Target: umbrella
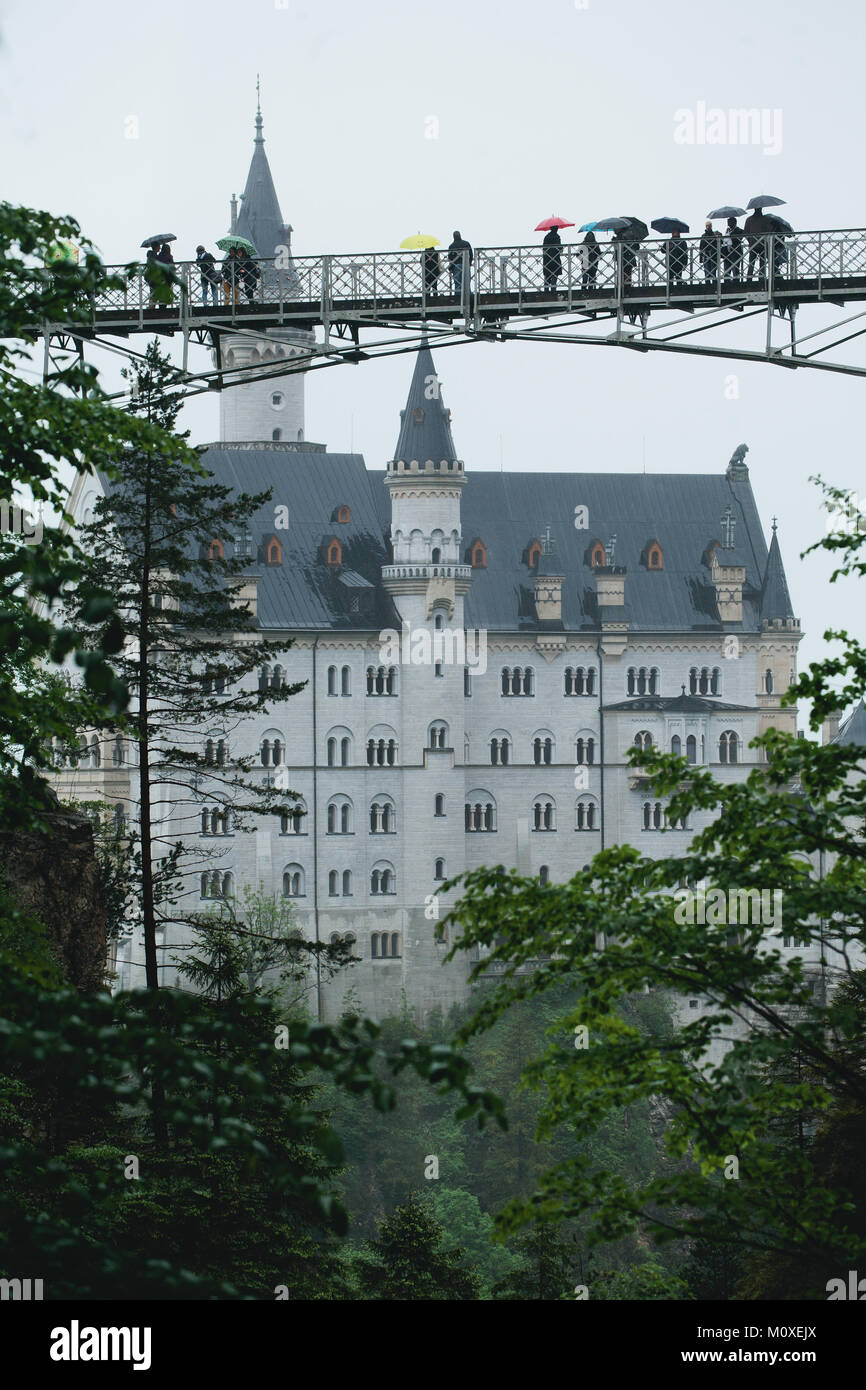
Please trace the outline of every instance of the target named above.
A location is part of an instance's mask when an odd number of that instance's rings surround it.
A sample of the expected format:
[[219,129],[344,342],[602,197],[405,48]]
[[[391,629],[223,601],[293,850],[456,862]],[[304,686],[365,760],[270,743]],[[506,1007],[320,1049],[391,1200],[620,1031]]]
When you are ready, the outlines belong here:
[[549,230],[553,228],[561,229],[575,226],[573,222],[567,221],[555,215],[551,215],[550,217],[543,220],[535,227],[535,231]]
[[749,209],[762,209],[772,206],[784,205],[786,201],[772,195],[761,194],[751,199],[747,205]]
[[578,230],[581,232],[588,232],[593,231],[598,228],[599,224],[593,221],[580,226]]
[[663,233],[668,233],[676,231],[689,233],[689,225],[679,219],[668,217],[662,217],[652,221],[650,225],[654,229]]
[[723,206],[714,210],[707,214],[707,220],[726,219],[730,217],[735,218],[745,214],[746,210],[742,208],[730,205],[732,206]]
[[643,221],[635,217],[627,217],[622,220],[627,224],[621,234],[621,240],[640,241],[644,239],[648,236],[648,227]]
[[415,250],[432,248],[440,244],[439,239],[429,234],[421,234],[420,232],[404,239],[400,244],[400,249]]
[[45,260],[46,264],[68,263],[77,264],[79,260],[79,249],[73,242],[66,240],[52,243],[47,249]]
[[593,230],[612,231],[617,232],[626,228],[629,224],[630,219],[622,217],[614,217],[603,219],[593,224]]
[[784,219],[777,215],[771,214],[765,214],[764,219],[765,223],[770,224],[770,231],[775,234],[780,234],[784,236],[794,236],[795,232],[791,224]]
[[236,235],[228,235],[216,241],[216,247],[221,250],[228,251],[233,248],[240,248],[246,250],[253,256],[258,256],[257,250],[253,243],[247,239]]
[[166,234],[159,234],[149,237],[142,241],[141,247],[148,247],[176,240],[177,236],[171,232]]

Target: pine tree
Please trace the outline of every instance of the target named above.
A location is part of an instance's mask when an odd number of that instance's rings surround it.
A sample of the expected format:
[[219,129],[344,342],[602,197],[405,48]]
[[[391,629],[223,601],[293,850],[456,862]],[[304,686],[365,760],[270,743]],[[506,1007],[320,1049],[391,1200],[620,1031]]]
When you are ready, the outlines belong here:
[[428,1204],[417,1192],[412,1192],[406,1201],[380,1224],[378,1238],[367,1242],[365,1255],[357,1263],[357,1275],[363,1298],[393,1301],[465,1301],[478,1299],[480,1283],[476,1268],[465,1266],[463,1249],[441,1247],[444,1228],[433,1216]]
[[[81,545],[90,558],[87,577],[67,599],[67,610],[76,619],[108,592],[121,615],[123,646],[112,666],[130,691],[131,715],[124,721],[103,725],[103,740],[114,756],[124,757],[123,736],[131,736],[138,753],[138,811],[140,819],[140,890],[147,986],[159,986],[156,929],[189,921],[177,902],[190,887],[190,874],[199,873],[202,896],[227,897],[234,891],[232,876],[213,866],[224,856],[216,838],[203,844],[197,837],[200,826],[218,834],[252,828],[258,815],[291,812],[294,797],[273,774],[252,782],[253,759],[232,751],[231,739],[244,717],[287,699],[302,686],[258,679],[258,669],[286,651],[291,643],[263,640],[250,605],[250,549],[247,522],[269,494],[234,494],[203,468],[190,469],[178,434],[178,452],[159,455],[129,448],[122,458],[122,480],[95,503],[94,519],[82,528]],[[172,433],[181,405],[177,374],[154,342],[134,372],[132,411]],[[182,837],[197,836],[194,847]]]

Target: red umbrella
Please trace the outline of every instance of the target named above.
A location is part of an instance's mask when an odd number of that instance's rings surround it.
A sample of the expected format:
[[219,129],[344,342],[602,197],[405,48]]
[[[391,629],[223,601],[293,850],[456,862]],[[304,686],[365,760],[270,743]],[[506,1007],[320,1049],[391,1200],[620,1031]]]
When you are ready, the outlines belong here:
[[574,223],[553,215],[542,221],[536,226],[535,230],[549,230],[555,227],[559,229],[569,227],[574,227]]

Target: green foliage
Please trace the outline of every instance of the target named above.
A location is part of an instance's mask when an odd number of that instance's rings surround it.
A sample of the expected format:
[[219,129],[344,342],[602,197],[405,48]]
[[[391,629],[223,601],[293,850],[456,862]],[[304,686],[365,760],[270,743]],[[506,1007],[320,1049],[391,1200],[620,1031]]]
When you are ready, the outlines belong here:
[[414,1190],[391,1216],[382,1221],[377,1238],[367,1242],[367,1254],[355,1263],[353,1270],[362,1297],[373,1300],[406,1301],[463,1301],[477,1299],[481,1282],[474,1268],[465,1265],[463,1249],[443,1247],[444,1228],[432,1215],[429,1202]]

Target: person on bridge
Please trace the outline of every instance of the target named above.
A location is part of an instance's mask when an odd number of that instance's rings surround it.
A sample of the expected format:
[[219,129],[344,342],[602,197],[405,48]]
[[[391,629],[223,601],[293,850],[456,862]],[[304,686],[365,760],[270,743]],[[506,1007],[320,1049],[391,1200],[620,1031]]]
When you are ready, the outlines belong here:
[[749,249],[747,277],[750,281],[753,277],[753,269],[757,263],[758,269],[758,279],[764,279],[766,275],[767,257],[766,233],[771,229],[761,209],[756,209],[744,224],[744,233],[748,240]]
[[739,282],[742,277],[743,243],[745,239],[744,232],[739,228],[735,217],[729,217],[727,221],[726,230],[722,237],[722,244],[724,275],[726,281],[731,280]]
[[683,275],[687,269],[688,259],[688,249],[682,239],[680,230],[674,230],[671,234],[671,238],[667,247],[668,256],[669,278],[671,287],[681,284]]
[[434,247],[426,247],[422,255],[422,262],[426,295],[429,297],[438,295],[438,282],[441,272],[439,253]]
[[581,289],[586,292],[595,290],[598,265],[601,253],[594,233],[590,230],[586,233],[581,248],[581,260],[582,266]]
[[459,231],[455,230],[453,234],[453,239],[448,248],[448,256],[449,268],[452,280],[453,293],[458,296],[462,295],[464,265],[466,269],[468,289],[470,280],[473,252],[470,243],[463,239]]
[[543,240],[543,249],[542,262],[545,292],[556,293],[558,278],[562,275],[561,240],[557,227],[551,227],[547,232]]
[[163,277],[157,266],[161,264],[173,268],[175,264],[168,241],[163,243],[158,247],[152,246],[148,249],[147,258],[148,263],[145,272],[145,279],[150,287],[150,296],[148,308],[156,305],[155,288],[158,284],[169,291],[168,303],[172,301],[173,295],[169,281]]
[[261,271],[255,259],[245,250],[241,248],[239,254],[241,275],[248,302],[252,304],[257,285],[261,277]]
[[241,272],[241,266],[236,247],[232,247],[223,260],[221,273],[223,282],[224,296],[224,301],[227,305],[231,300],[236,304],[238,303]]
[[199,267],[201,279],[202,303],[207,306],[208,290],[211,290],[213,307],[217,307],[217,288],[221,277],[216,267],[216,263],[213,254],[207,251],[203,244],[196,247],[196,261]]
[[713,229],[711,221],[706,221],[705,230],[701,237],[699,247],[702,266],[705,279],[708,285],[714,285],[719,278],[719,236]]

